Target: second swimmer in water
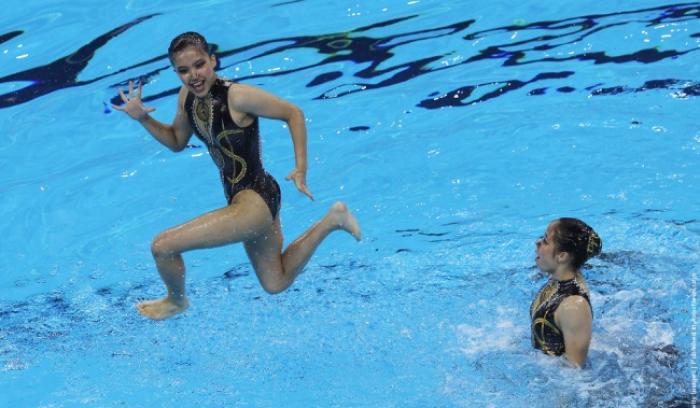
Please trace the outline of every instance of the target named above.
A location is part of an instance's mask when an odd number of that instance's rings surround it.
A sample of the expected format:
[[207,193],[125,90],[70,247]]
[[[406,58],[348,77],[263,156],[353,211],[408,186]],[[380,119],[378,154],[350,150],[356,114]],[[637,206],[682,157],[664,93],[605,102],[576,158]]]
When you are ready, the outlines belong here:
[[181,151],[186,147],[193,133],[206,145],[213,160],[218,167],[228,205],[160,233],[152,242],[152,251],[158,271],[167,289],[167,296],[161,299],[143,302],[137,305],[139,312],[152,319],[165,319],[186,310],[189,305],[185,292],[185,268],[182,256],[184,252],[242,242],[263,289],[271,293],[279,293],[290,286],[321,242],[331,231],[344,230],[360,241],[360,227],[345,205],[339,202],[333,205],[325,216],[282,251],[282,235],[279,216],[280,190],[276,180],[264,170],[260,155],[258,117],[282,120],[287,124],[294,145],[295,167],[287,176],[302,193],[313,199],[306,185],[307,158],[305,121],[302,111],[294,105],[257,88],[223,80],[215,75],[216,57],[210,54],[208,42],[199,33],[187,32],[173,39],[168,51],[170,60],[183,85],[180,89],[175,117],[171,125],[159,122],[148,115],[155,109],[144,106],[141,100],[141,83],[135,93],[132,81],[127,95],[120,91],[124,105],[112,107],[124,112],[137,121],[162,144],[174,151]]
[[585,363],[592,335],[592,311],[586,282],[580,271],[581,266],[590,258],[596,256],[601,252],[602,242],[599,236],[590,226],[575,218],[560,218],[550,223],[543,236],[536,241],[536,263],[539,268],[550,275],[549,281],[541,288],[530,307],[532,343],[534,347],[550,355],[557,356],[563,355],[577,367],[582,367]]

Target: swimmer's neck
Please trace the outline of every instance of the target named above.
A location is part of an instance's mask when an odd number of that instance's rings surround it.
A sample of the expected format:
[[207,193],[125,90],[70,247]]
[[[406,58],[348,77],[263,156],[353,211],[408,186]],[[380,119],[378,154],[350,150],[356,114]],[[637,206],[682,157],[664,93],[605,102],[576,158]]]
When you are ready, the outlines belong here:
[[559,281],[564,281],[572,279],[574,279],[576,275],[576,271],[572,268],[567,267],[563,267],[558,269],[553,273],[551,275],[551,279]]

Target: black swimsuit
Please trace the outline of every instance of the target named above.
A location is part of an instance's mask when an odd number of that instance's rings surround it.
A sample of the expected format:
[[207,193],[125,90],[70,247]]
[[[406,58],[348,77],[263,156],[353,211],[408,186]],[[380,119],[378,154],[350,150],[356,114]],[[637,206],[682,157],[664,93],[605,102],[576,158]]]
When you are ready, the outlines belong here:
[[559,281],[552,279],[541,288],[530,308],[532,322],[531,326],[533,347],[539,349],[548,354],[558,356],[565,352],[565,347],[563,335],[554,320],[554,315],[559,305],[566,297],[576,295],[582,296],[588,303],[590,308],[590,301],[585,280],[579,273],[574,279],[563,281]]
[[274,220],[279,210],[281,195],[279,186],[275,179],[264,170],[260,154],[260,144],[258,118],[256,117],[251,125],[243,128],[236,125],[230,115],[227,102],[228,90],[232,83],[218,78],[207,96],[200,98],[189,92],[186,98],[185,107],[190,124],[196,135],[206,145],[213,160],[219,170],[221,179],[228,204],[230,204],[235,195],[242,190],[250,189],[258,193],[266,203]]

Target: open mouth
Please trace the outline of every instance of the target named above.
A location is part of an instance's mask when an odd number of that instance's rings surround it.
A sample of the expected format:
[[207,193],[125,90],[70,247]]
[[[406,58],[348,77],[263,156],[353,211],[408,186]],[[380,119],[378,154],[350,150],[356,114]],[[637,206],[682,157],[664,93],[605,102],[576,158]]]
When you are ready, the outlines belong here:
[[203,80],[198,80],[190,83],[191,88],[196,92],[194,93],[200,93],[204,90],[205,84]]

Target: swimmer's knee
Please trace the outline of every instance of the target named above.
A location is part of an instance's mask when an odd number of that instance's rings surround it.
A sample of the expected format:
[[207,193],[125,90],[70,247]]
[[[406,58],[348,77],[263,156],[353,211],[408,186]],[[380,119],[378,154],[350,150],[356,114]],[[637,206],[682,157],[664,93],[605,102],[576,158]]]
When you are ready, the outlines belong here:
[[273,286],[262,284],[263,288],[267,294],[272,295],[276,295],[281,293],[285,291],[287,287],[283,287],[280,285],[275,286],[274,284]]
[[169,241],[168,235],[167,231],[156,236],[153,240],[151,244],[151,251],[153,256],[157,258],[161,258],[168,257],[175,255],[176,253],[173,248]]
[[285,284],[281,282],[261,282],[261,284],[263,288],[268,294],[273,295],[279,294],[283,292],[287,289],[288,285]]
[[265,291],[269,294],[273,295],[281,293],[285,291],[289,286],[289,284],[283,275],[284,274],[279,273],[275,274],[271,273],[268,276],[272,275],[272,277],[264,278],[260,280],[261,285]]

